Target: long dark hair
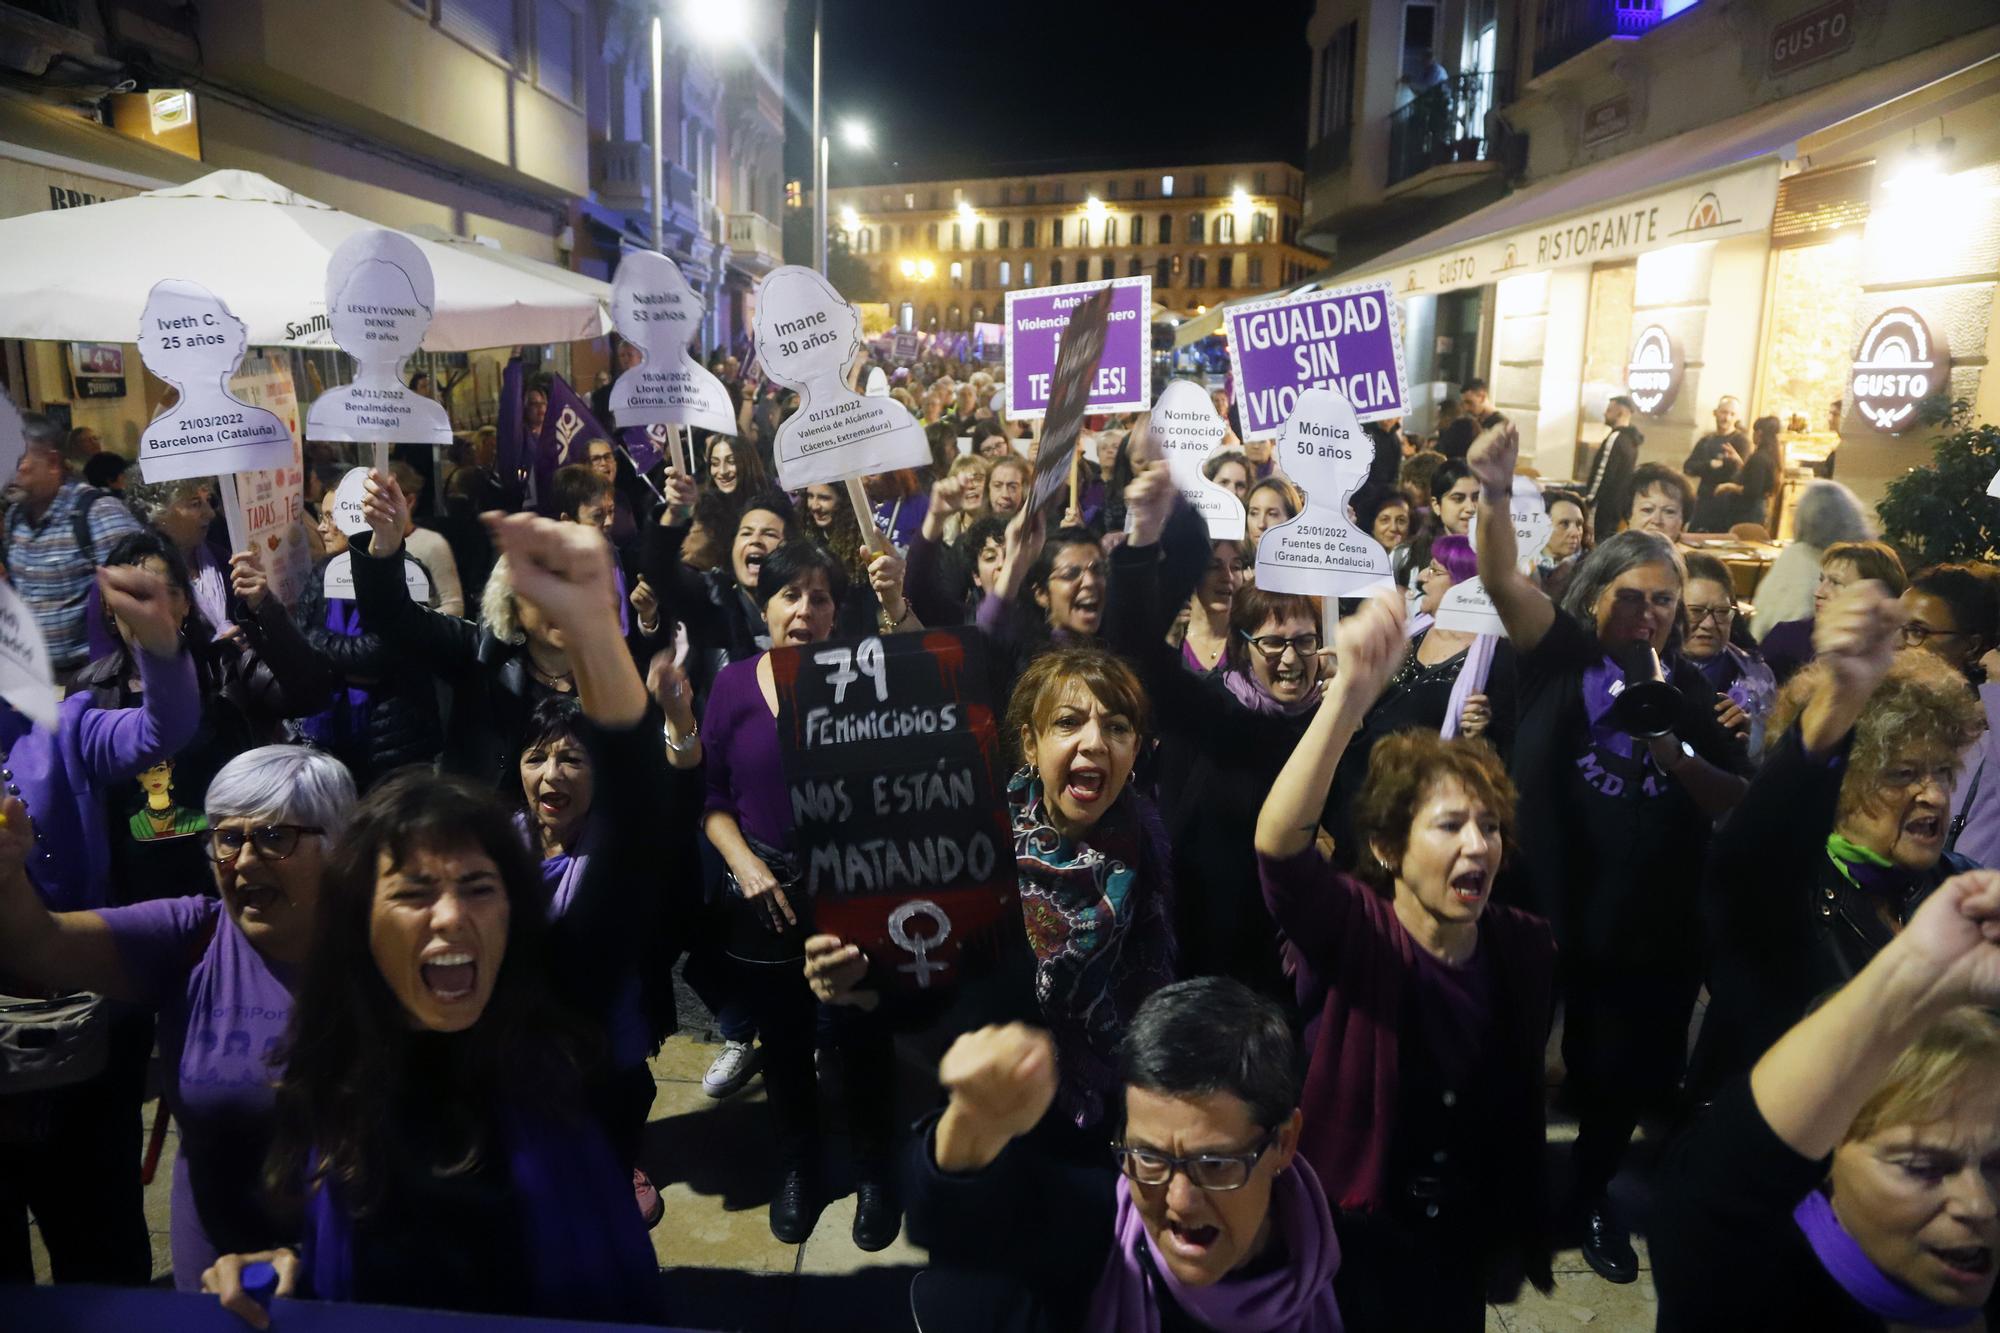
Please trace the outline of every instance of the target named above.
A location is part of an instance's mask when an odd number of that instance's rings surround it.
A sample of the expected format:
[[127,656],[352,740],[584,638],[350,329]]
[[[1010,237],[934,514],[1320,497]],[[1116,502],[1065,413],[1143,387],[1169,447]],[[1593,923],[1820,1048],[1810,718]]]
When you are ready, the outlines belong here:
[[[136,566],[156,558],[164,565],[166,582],[185,599],[188,609],[180,627],[183,641],[196,665],[197,683],[205,697],[221,690],[220,654],[213,643],[215,630],[196,605],[189,566],[179,549],[161,531],[148,527],[119,536],[108,551],[102,564],[115,567]],[[121,676],[131,668],[130,654],[108,606],[101,606],[101,614],[119,664],[117,670]]]
[[[412,767],[391,774],[364,799],[328,856],[321,882],[314,951],[295,999],[277,1090],[277,1122],[268,1180],[280,1197],[295,1197],[303,1186],[336,1184],[345,1207],[357,1217],[380,1203],[389,1187],[390,1136],[417,1058],[425,1060],[424,1082],[447,1090],[423,1108],[436,1119],[451,1160],[432,1165],[449,1173],[475,1169],[494,1148],[494,1113],[502,1107],[530,1107],[565,1119],[581,1115],[583,1071],[600,1053],[601,1041],[554,996],[549,979],[549,892],[509,809],[493,792],[463,778]],[[477,1022],[463,1033],[435,1036],[413,1032],[371,953],[370,928],[381,857],[395,869],[422,850],[478,849],[497,865],[510,910],[505,952],[488,1004]]]

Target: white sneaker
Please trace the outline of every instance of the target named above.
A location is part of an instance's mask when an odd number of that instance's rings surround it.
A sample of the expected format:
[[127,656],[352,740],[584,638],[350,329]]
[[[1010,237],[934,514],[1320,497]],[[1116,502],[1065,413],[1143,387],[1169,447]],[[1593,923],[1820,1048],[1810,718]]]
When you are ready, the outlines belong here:
[[726,1041],[722,1050],[711,1064],[702,1081],[705,1093],[711,1098],[724,1099],[740,1091],[761,1068],[762,1050],[747,1042]]

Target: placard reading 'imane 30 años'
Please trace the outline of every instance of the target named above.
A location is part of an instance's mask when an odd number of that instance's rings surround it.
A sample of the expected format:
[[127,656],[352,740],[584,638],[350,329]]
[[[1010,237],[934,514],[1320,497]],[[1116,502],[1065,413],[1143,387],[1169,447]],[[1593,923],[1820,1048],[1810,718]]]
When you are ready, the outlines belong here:
[[1245,305],[1227,315],[1230,354],[1244,438],[1274,438],[1304,391],[1317,387],[1336,388],[1362,422],[1404,416],[1408,397],[1399,310],[1388,281]]
[[995,716],[984,701],[989,684],[982,637],[961,627],[773,650],[770,656],[779,699],[778,731],[794,824],[797,861],[817,929],[862,947],[882,981],[925,990],[956,983],[961,950],[1000,920],[1016,884]]

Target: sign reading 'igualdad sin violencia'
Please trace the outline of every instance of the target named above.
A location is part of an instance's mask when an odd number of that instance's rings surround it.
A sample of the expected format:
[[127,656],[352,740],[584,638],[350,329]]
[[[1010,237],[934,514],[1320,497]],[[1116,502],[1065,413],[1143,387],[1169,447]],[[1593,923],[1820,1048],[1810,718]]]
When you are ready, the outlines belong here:
[[1336,388],[1362,422],[1406,415],[1407,390],[1399,307],[1387,281],[1244,305],[1228,312],[1229,353],[1238,388],[1244,439],[1275,437],[1305,391],[1317,387]]

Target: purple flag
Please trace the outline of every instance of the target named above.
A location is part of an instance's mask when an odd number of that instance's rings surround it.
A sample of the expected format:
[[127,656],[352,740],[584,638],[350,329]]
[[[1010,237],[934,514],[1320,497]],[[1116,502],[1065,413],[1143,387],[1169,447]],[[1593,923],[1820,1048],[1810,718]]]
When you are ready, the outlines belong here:
[[672,434],[676,428],[665,424],[656,424],[651,426],[626,428],[619,432],[619,439],[635,469],[642,474],[648,473],[664,459],[673,456]]
[[548,405],[541,432],[535,448],[534,465],[538,511],[553,517],[553,476],[560,467],[587,462],[587,443],[593,438],[611,440],[611,435],[594,416],[588,404],[559,376],[551,376]]

